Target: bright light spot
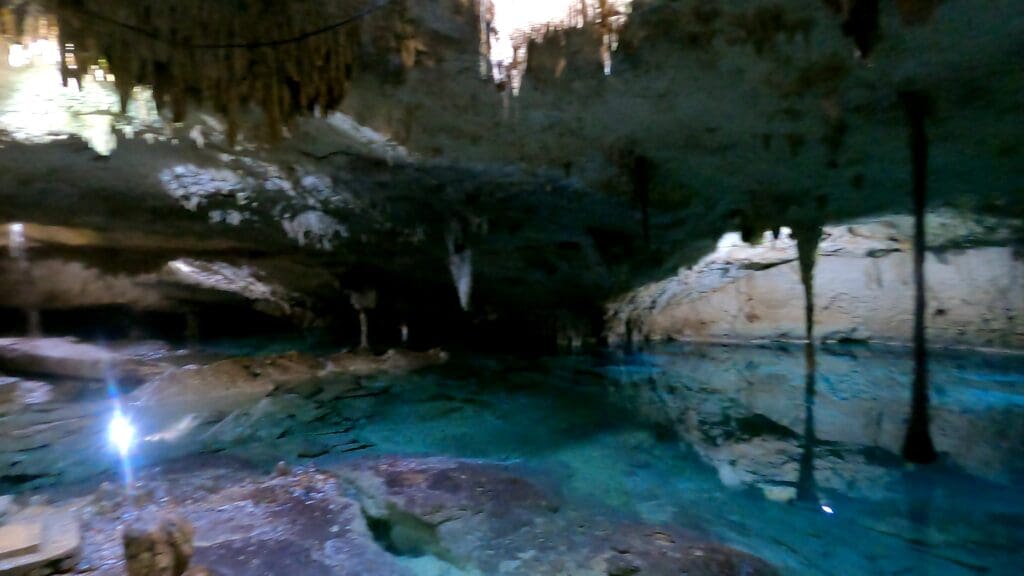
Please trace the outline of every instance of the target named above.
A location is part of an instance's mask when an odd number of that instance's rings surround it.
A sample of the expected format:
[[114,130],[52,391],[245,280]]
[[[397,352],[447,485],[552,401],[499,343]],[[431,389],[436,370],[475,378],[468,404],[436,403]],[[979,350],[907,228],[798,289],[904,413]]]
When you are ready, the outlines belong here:
[[109,441],[117,450],[121,457],[125,457],[130,451],[135,439],[135,430],[132,424],[118,407],[109,425],[108,432],[108,437]]
[[834,510],[829,506],[825,505],[821,505],[821,509],[827,514],[834,514]]
[[27,51],[23,45],[19,44],[12,44],[9,49],[8,62],[11,67],[18,68],[22,67],[30,63],[31,59]]
[[24,224],[20,223],[13,223],[9,225],[9,242],[11,246],[20,247],[24,245],[25,241],[24,228]]
[[9,46],[8,61],[9,65],[14,68],[20,68],[32,65],[52,65],[60,62],[60,51],[57,43],[50,39],[41,38],[33,41],[26,45],[18,43]]

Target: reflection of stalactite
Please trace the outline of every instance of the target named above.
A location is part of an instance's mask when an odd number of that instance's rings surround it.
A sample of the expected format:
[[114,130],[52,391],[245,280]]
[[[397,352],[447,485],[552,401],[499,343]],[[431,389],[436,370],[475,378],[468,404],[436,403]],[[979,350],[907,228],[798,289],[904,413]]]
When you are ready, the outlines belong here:
[[[175,121],[183,121],[189,102],[209,104],[228,119],[230,140],[234,138],[245,114],[255,108],[262,111],[268,138],[279,139],[285,122],[318,109],[323,112],[338,108],[345,96],[360,38],[354,6],[346,3],[340,10],[319,2],[209,2],[205,0],[179,0],[173,3],[156,0],[57,0],[62,45],[66,51],[65,77],[78,78],[103,58],[109,62],[125,107],[134,85],[153,85],[155,101],[161,110],[169,108]],[[324,22],[339,22],[338,27],[324,26]]]

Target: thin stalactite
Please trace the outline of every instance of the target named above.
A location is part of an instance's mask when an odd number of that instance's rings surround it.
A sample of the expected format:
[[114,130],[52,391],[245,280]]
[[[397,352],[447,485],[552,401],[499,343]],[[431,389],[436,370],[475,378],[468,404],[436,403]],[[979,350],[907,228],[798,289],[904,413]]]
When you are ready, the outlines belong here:
[[932,463],[938,458],[930,433],[929,419],[928,361],[925,328],[926,303],[925,262],[926,248],[925,213],[927,201],[928,143],[926,129],[926,120],[929,104],[927,95],[919,91],[909,91],[901,94],[909,130],[909,140],[912,163],[914,223],[914,274],[915,296],[913,340],[914,344],[914,379],[910,419],[903,447],[903,456],[907,461],[915,463]]
[[814,338],[814,270],[817,251],[822,232],[820,210],[807,217],[806,221],[798,223],[794,228],[794,234],[796,238],[801,279],[804,291],[805,313],[805,342],[804,346],[805,368],[805,381],[804,404],[805,411],[803,439],[797,483],[797,500],[804,502],[818,502],[817,484],[814,476],[816,440],[814,413],[816,390],[816,352]]

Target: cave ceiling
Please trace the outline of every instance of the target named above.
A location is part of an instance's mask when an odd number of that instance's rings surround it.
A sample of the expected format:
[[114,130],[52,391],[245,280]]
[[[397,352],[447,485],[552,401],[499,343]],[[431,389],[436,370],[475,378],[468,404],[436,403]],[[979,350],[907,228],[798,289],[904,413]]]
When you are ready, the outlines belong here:
[[[303,246],[343,252],[356,241],[393,261],[402,261],[411,246],[426,242],[441,263],[454,228],[497,258],[511,245],[522,252],[521,263],[492,276],[493,284],[540,269],[562,279],[601,268],[615,258],[651,261],[658,270],[690,261],[720,233],[738,228],[753,235],[813,215],[815,220],[836,220],[909,209],[910,170],[903,94],[918,94],[927,102],[932,204],[1024,218],[1024,11],[1016,0],[647,0],[578,3],[563,17],[517,22],[505,3],[462,0],[387,1],[2,0],[1,34],[7,47],[34,37],[51,40],[49,79],[78,86],[84,96],[33,97],[13,59],[0,69],[0,197],[10,220],[111,231],[179,235],[250,249],[272,251],[298,237]],[[246,186],[260,179],[272,194],[260,210],[239,210]],[[34,109],[55,124],[42,130],[24,123]],[[96,82],[103,82],[100,114],[88,109]],[[227,165],[236,167],[231,177],[194,175]],[[573,255],[536,256],[545,245]],[[316,192],[315,178],[325,178],[332,190]],[[600,276],[602,290],[615,290],[612,278]],[[211,233],[209,223],[235,225]],[[199,181],[200,193],[180,192]],[[292,183],[273,190],[274,178]]]

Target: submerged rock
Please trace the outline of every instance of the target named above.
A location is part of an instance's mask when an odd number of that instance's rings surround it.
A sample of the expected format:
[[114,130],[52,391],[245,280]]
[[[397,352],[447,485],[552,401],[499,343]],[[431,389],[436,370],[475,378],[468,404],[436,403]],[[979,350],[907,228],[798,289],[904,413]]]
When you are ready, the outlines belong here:
[[[163,575],[184,573],[194,576],[213,574],[253,576],[295,574],[362,576],[373,574],[413,576],[398,560],[376,545],[356,503],[340,494],[336,480],[329,475],[302,468],[287,476],[266,480],[250,471],[224,467],[227,463],[222,458],[216,468],[196,467],[185,464],[167,475],[143,475],[142,481],[167,498],[161,503],[146,504],[137,513],[151,522],[133,530],[142,555],[122,555],[116,529],[131,508],[123,505],[112,509],[82,508],[88,536],[84,558],[89,565],[102,567],[101,574],[119,574],[126,568],[129,574]],[[146,567],[142,561],[157,557],[173,561],[174,572],[133,572],[132,557],[137,558],[135,566]],[[166,518],[184,519],[194,530],[194,539],[188,537],[182,524],[159,524]],[[181,545],[187,540],[193,553],[189,553],[193,567],[186,571],[181,562],[189,551]],[[148,555],[147,550],[158,550],[158,555]]]
[[579,511],[563,508],[551,491],[513,473],[506,466],[441,458],[406,459],[390,458],[368,461],[340,470],[343,479],[351,486],[380,544],[398,554],[417,555],[432,554],[450,563],[483,573],[612,575],[617,574],[765,575],[777,573],[766,562],[745,553],[669,527],[614,522]]
[[382,373],[394,374],[411,372],[446,363],[449,357],[447,352],[439,349],[421,352],[393,349],[380,356],[375,356],[367,354],[346,352],[333,355],[327,358],[327,372],[358,376],[365,376]]

